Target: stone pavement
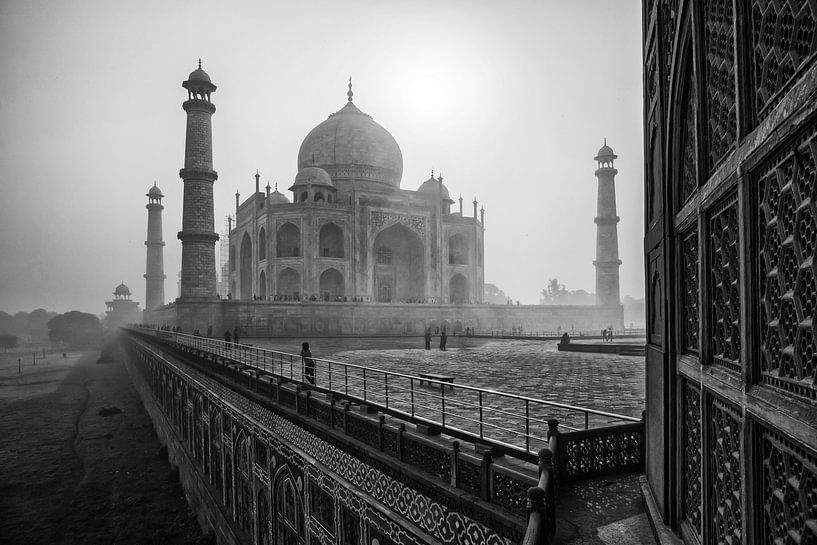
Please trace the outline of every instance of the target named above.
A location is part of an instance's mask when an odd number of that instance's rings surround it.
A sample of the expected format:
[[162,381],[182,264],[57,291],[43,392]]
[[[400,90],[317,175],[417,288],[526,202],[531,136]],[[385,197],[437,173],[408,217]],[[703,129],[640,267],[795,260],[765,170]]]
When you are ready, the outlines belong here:
[[[309,342],[314,356],[391,371],[412,374],[423,372],[453,375],[455,382],[512,393],[549,401],[585,407],[639,418],[645,405],[644,359],[640,357],[600,354],[558,352],[555,341],[478,339],[458,336],[449,338],[447,352],[435,348],[427,351],[422,348],[423,338],[369,338],[365,339],[333,338],[302,339]],[[252,344],[294,354],[300,351],[300,339],[251,339]],[[549,416],[559,418],[563,424],[584,426],[581,414],[553,411]],[[604,420],[594,419],[591,424],[607,424]]]

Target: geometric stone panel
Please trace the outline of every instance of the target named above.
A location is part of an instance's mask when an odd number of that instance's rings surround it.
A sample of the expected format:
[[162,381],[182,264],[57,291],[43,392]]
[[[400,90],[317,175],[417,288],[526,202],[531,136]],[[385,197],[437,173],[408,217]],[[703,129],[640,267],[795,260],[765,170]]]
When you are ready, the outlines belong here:
[[683,475],[684,517],[694,529],[699,540],[702,539],[702,438],[701,415],[701,395],[699,389],[689,382],[685,382],[684,397],[684,429],[683,433],[684,447]]
[[742,479],[740,445],[742,422],[738,409],[713,397],[711,403],[710,443],[712,450],[709,457],[710,469],[709,483],[710,513],[710,530],[713,543],[729,545],[741,544],[742,528],[742,500],[741,491]]
[[715,209],[710,219],[711,299],[711,330],[712,351],[714,362],[736,372],[741,371],[741,346],[740,337],[741,329],[740,314],[741,304],[739,275],[740,271],[739,249],[740,233],[738,218],[737,197],[732,196]]
[[698,301],[699,293],[698,270],[699,261],[698,252],[698,236],[697,229],[693,229],[688,233],[681,235],[682,271],[682,285],[683,311],[682,326],[683,330],[682,339],[683,346],[686,350],[697,353],[699,349],[699,336],[698,332],[699,320],[699,310]]
[[817,136],[813,132],[799,142],[769,160],[758,169],[758,240],[760,258],[758,262],[761,306],[759,307],[761,363],[760,369],[762,382],[811,399],[817,399],[817,357],[814,342],[814,317],[817,306],[817,289],[815,269],[815,248],[817,244],[817,210],[815,206],[815,158],[817,150]]
[[815,30],[815,21],[817,14],[817,6],[813,1],[793,0],[754,0],[752,4],[751,17],[751,45],[754,59],[752,63],[757,115],[759,121],[763,119],[794,81],[793,77],[808,59],[817,49],[817,34]]
[[704,0],[703,5],[705,70],[707,115],[708,119],[707,128],[707,170],[711,172],[715,165],[734,144],[736,139],[736,110],[733,7],[732,0]]
[[760,491],[759,505],[762,506],[762,521],[760,542],[766,544],[810,544],[817,543],[817,456],[772,430],[761,428],[760,439],[762,443],[762,477],[759,483]]

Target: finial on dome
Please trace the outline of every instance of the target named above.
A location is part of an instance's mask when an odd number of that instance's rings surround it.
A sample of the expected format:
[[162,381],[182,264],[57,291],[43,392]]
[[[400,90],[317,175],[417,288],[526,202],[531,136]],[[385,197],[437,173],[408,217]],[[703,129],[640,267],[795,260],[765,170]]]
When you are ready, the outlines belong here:
[[441,184],[443,180],[443,178],[441,172],[438,175],[438,180]]
[[157,185],[157,183],[155,179],[154,181],[154,187],[158,186]]
[[201,66],[201,58],[199,58],[198,61],[198,69],[199,69],[203,68]]
[[604,138],[604,144],[606,147],[607,143],[606,137],[604,137]]
[[431,178],[434,178],[434,171],[432,167],[431,172]]
[[275,186],[275,190],[277,193],[278,189],[278,184],[276,181],[274,188]]
[[350,75],[349,80],[348,87],[349,89],[347,93],[348,101],[349,103],[353,102],[352,80],[352,78]]

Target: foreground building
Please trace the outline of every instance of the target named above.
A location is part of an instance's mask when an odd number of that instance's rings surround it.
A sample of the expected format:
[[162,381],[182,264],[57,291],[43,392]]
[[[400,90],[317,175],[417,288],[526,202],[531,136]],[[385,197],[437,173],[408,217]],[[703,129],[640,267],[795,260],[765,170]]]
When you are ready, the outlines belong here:
[[699,1],[644,1],[645,169],[645,238],[648,322],[647,371],[647,457],[648,497],[655,502],[655,513],[688,543],[817,543],[817,344],[815,340],[817,204],[817,5],[810,1]]
[[[297,157],[298,172],[290,188],[291,200],[277,190],[262,192],[258,173],[253,194],[242,203],[236,193],[236,224],[229,226],[229,290],[227,300],[218,298],[216,279],[213,186],[219,177],[212,165],[212,116],[217,110],[211,99],[217,88],[200,65],[182,84],[188,95],[183,107],[187,115],[184,167],[179,172],[184,184],[182,230],[177,234],[183,245],[180,296],[174,303],[149,312],[145,322],[157,325],[179,325],[183,331],[222,331],[240,326],[246,335],[422,334],[428,328],[458,332],[466,330],[598,330],[608,327],[623,329],[623,310],[618,297],[617,262],[613,294],[594,306],[531,306],[482,304],[484,285],[484,211],[474,199],[472,217],[464,216],[461,198],[457,212],[442,177],[432,175],[415,190],[402,189],[402,152],[390,133],[355,106],[350,82],[346,106],[315,127],[303,140]],[[607,259],[612,253],[598,254]]]
[[416,191],[401,189],[403,163],[401,150],[392,135],[354,104],[351,81],[346,105],[317,126],[305,137],[298,154],[298,172],[291,186],[292,201],[278,191],[261,193],[257,174],[254,193],[236,208],[236,226],[230,233],[230,277],[232,298],[293,301],[412,303],[478,303],[483,297],[483,222],[477,218],[477,204],[474,200],[474,217],[463,217],[461,198],[459,211],[451,213],[453,202],[441,175],[424,181]]

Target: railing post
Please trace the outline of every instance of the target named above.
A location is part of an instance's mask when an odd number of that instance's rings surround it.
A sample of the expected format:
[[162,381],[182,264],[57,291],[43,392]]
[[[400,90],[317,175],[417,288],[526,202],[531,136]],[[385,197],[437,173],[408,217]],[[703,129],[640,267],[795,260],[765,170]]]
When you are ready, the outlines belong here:
[[561,465],[563,461],[563,456],[560,454],[563,449],[562,442],[560,438],[561,433],[558,429],[559,421],[556,419],[549,419],[547,436],[549,447],[552,457],[551,463],[552,462],[554,478],[554,491],[558,485],[558,476],[564,473]]
[[490,501],[492,495],[491,490],[492,489],[491,482],[491,469],[490,467],[492,463],[492,450],[489,448],[483,452],[483,457],[480,466],[480,498],[484,501]]
[[385,415],[381,414],[378,419],[378,450],[382,452],[384,447],[384,429]]
[[404,441],[405,423],[400,423],[398,426],[397,449],[397,455],[398,459],[402,462],[403,461]]
[[452,442],[452,448],[450,461],[451,467],[450,474],[451,472],[451,477],[450,482],[451,486],[456,488],[458,485],[458,469],[459,459],[458,457],[460,449],[460,442],[456,440]]

